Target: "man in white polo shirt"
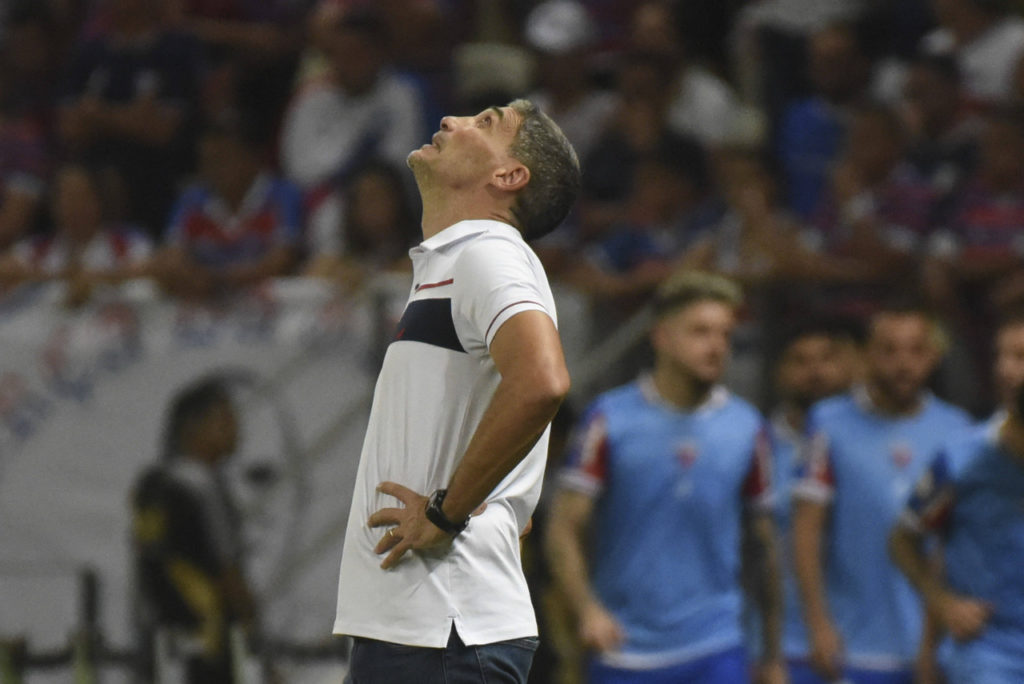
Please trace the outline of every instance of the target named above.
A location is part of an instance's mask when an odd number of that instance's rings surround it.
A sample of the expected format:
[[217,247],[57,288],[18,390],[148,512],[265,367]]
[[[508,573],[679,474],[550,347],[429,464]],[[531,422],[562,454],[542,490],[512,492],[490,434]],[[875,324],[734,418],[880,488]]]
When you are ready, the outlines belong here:
[[558,127],[527,100],[517,100],[504,107],[491,107],[472,117],[445,117],[430,143],[410,153],[408,160],[423,199],[423,242],[412,250],[414,286],[379,375],[357,476],[342,557],[335,633],[355,636],[348,681],[354,684],[385,683],[525,682],[537,643],[537,627],[519,556],[519,534],[524,531],[539,497],[548,444],[548,426],[570,385],[557,331],[554,303],[542,265],[525,241],[548,233],[566,216],[579,189],[580,174],[577,156]]

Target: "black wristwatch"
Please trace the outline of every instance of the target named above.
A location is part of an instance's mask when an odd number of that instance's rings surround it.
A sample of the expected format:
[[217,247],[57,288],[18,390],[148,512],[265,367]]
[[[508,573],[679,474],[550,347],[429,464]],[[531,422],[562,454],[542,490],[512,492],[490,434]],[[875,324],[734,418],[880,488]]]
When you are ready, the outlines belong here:
[[450,520],[444,513],[442,507],[443,502],[447,494],[447,489],[438,489],[433,492],[429,498],[425,511],[426,517],[436,526],[448,534],[455,536],[465,530],[468,525],[469,521],[468,517],[461,521],[455,522]]

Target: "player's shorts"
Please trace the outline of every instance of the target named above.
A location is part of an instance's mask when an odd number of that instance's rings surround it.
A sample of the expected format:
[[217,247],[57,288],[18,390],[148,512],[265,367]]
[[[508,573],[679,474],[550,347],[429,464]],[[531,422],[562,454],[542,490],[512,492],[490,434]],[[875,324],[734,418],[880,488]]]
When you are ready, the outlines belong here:
[[788,661],[790,684],[913,684],[913,672],[908,670],[879,672],[852,668],[846,668],[843,678],[830,682],[820,677],[805,661]]
[[746,651],[741,646],[732,649],[675,665],[651,670],[631,670],[616,668],[594,661],[590,663],[588,684],[676,684],[680,682],[686,682],[690,684],[732,684],[749,681],[750,674]]

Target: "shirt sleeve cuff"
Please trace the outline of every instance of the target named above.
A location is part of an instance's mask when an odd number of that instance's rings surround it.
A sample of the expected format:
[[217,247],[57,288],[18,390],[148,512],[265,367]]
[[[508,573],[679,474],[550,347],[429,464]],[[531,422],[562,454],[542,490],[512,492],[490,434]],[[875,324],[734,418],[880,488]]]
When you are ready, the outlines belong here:
[[825,504],[832,501],[834,494],[833,489],[827,485],[822,483],[810,480],[803,480],[795,485],[793,489],[793,497],[796,499],[805,500]]
[[574,491],[592,497],[596,497],[600,493],[603,488],[601,481],[594,477],[578,470],[564,470],[559,473],[557,480],[559,488]]
[[524,300],[507,305],[496,314],[489,325],[485,335],[485,344],[489,348],[500,327],[508,320],[517,314],[525,311],[534,310],[540,311],[548,315],[554,323],[554,318],[551,314],[541,303],[530,300]]

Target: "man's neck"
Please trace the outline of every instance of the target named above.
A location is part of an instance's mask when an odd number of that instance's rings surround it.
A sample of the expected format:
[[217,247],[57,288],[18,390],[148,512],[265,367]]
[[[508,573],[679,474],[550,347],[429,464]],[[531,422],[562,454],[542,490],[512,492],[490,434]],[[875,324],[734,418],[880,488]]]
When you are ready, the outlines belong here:
[[803,434],[805,426],[806,413],[806,409],[793,401],[785,401],[780,408],[780,413],[788,427],[798,434]]
[[697,381],[690,375],[682,373],[664,363],[656,366],[652,378],[655,388],[662,399],[680,409],[691,411],[703,404],[708,398],[714,385]]
[[428,196],[424,195],[423,200],[423,210],[421,226],[424,240],[434,236],[450,226],[465,220],[492,220],[499,221],[513,225],[511,218],[503,212],[481,206],[471,202],[462,203],[445,199],[440,201],[432,201]]

